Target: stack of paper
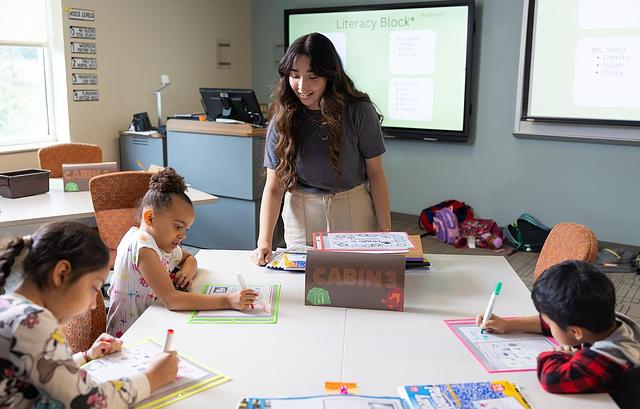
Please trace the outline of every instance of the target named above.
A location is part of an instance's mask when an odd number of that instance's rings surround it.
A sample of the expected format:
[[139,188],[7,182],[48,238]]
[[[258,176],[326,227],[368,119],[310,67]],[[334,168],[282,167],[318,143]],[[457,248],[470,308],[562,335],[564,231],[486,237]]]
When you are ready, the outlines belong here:
[[430,266],[430,262],[428,258],[423,254],[422,241],[420,235],[410,235],[409,238],[413,245],[414,245],[414,249],[412,249],[407,253],[405,254],[406,268],[419,268],[424,267],[428,268]]
[[319,233],[313,233],[313,238],[314,250],[321,251],[363,252],[388,253],[407,253],[411,250],[416,248],[406,232],[355,232],[333,233],[321,232]]
[[294,246],[284,249],[279,249],[274,252],[272,256],[272,260],[266,265],[266,268],[290,271],[297,271],[304,272],[306,267],[306,254],[307,250],[311,250],[313,248],[302,245]]

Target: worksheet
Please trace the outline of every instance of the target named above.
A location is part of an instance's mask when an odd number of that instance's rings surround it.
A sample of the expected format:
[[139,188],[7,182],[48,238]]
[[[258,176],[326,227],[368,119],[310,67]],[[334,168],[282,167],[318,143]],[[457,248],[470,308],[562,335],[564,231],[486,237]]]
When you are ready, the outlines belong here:
[[[241,311],[235,310],[212,310],[194,311],[188,323],[276,323],[277,319],[280,293],[280,285],[273,285],[271,286],[248,286],[258,293],[258,297],[254,303],[253,308]],[[237,285],[224,285],[206,284],[202,290],[202,294],[225,294],[240,291],[241,287]]]
[[350,232],[346,233],[313,233],[314,239],[314,248],[317,250],[342,251],[396,253],[394,252],[406,253],[411,249],[415,248],[406,232]]
[[[145,371],[153,359],[162,353],[162,346],[156,342],[150,339],[140,344],[89,362],[82,367],[97,381],[102,382],[131,376]],[[209,388],[216,386],[229,380],[226,376],[211,370],[179,354],[178,376],[175,382],[158,389],[147,399],[138,403],[138,407],[155,407],[157,401],[165,402],[169,401],[173,402]]]
[[488,372],[532,371],[536,369],[536,358],[542,352],[555,349],[557,345],[554,340],[541,334],[521,333],[500,334],[484,333],[475,325],[475,320],[470,318],[459,320],[446,320],[445,323],[469,351]]
[[409,407],[398,397],[380,397],[356,395],[349,395],[332,395],[314,396],[290,398],[249,398],[245,399],[239,404],[238,409],[344,409],[406,409]]

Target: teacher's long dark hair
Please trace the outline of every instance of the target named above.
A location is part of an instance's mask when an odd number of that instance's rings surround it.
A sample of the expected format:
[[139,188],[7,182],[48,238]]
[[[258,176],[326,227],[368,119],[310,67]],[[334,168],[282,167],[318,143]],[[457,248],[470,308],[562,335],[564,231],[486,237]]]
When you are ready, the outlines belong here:
[[361,100],[370,101],[368,95],[356,89],[352,80],[345,72],[336,49],[328,38],[318,33],[311,33],[300,37],[291,44],[282,58],[278,68],[280,79],[272,95],[271,120],[275,123],[276,131],[279,136],[276,146],[276,153],[280,161],[275,171],[285,190],[291,191],[296,187],[297,179],[295,163],[298,152],[295,138],[293,134],[301,113],[304,107],[289,85],[289,77],[292,70],[295,58],[301,54],[310,57],[312,72],[321,77],[325,77],[327,81],[325,91],[320,101],[320,107],[323,118],[328,127],[328,140],[331,165],[336,174],[336,182],[340,175],[338,164],[340,153],[340,141],[342,130],[342,115],[347,102],[353,100]]

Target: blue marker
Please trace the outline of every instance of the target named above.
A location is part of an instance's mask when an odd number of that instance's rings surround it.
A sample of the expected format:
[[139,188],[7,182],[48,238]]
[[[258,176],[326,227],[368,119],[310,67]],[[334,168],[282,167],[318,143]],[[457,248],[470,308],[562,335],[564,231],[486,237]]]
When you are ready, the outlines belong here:
[[[491,295],[490,299],[483,316],[482,325],[486,324],[486,323],[489,319],[492,313],[494,306],[496,297],[499,295],[502,287],[502,282],[498,282],[494,290]],[[482,329],[481,333],[484,333],[485,329]]]

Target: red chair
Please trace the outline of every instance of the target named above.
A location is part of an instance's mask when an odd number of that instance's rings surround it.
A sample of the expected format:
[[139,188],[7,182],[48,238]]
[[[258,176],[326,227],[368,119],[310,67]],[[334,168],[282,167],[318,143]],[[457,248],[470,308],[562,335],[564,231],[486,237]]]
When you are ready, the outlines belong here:
[[560,223],[554,226],[544,244],[537,262],[534,272],[534,281],[548,268],[564,261],[571,260],[578,260],[592,263],[596,260],[598,249],[598,243],[595,235],[592,230],[583,225],[574,223]]
[[[138,206],[148,189],[151,176],[154,172],[124,171],[97,176],[91,179],[89,184],[98,230],[102,239],[110,250],[110,267],[113,268],[118,244],[129,229],[134,226],[139,226],[140,220],[138,213]],[[74,352],[85,351],[90,348],[95,339],[106,330],[106,310],[102,293],[97,294],[97,308],[62,325],[60,329]]]
[[130,171],[124,171],[96,176],[90,180],[89,186],[97,225],[100,235],[110,251],[111,255],[110,266],[113,267],[117,247],[123,237],[132,226],[139,226],[140,218],[138,207],[149,187],[149,181],[154,172]]
[[60,325],[59,329],[66,339],[73,352],[83,352],[88,350],[96,339],[106,330],[106,310],[103,295],[98,291],[96,303],[97,305],[95,309]]
[[53,178],[62,177],[62,164],[89,163],[97,163],[102,162],[102,151],[100,147],[96,145],[83,143],[63,143],[41,148],[38,151],[38,159],[40,168],[51,170],[50,177]]

